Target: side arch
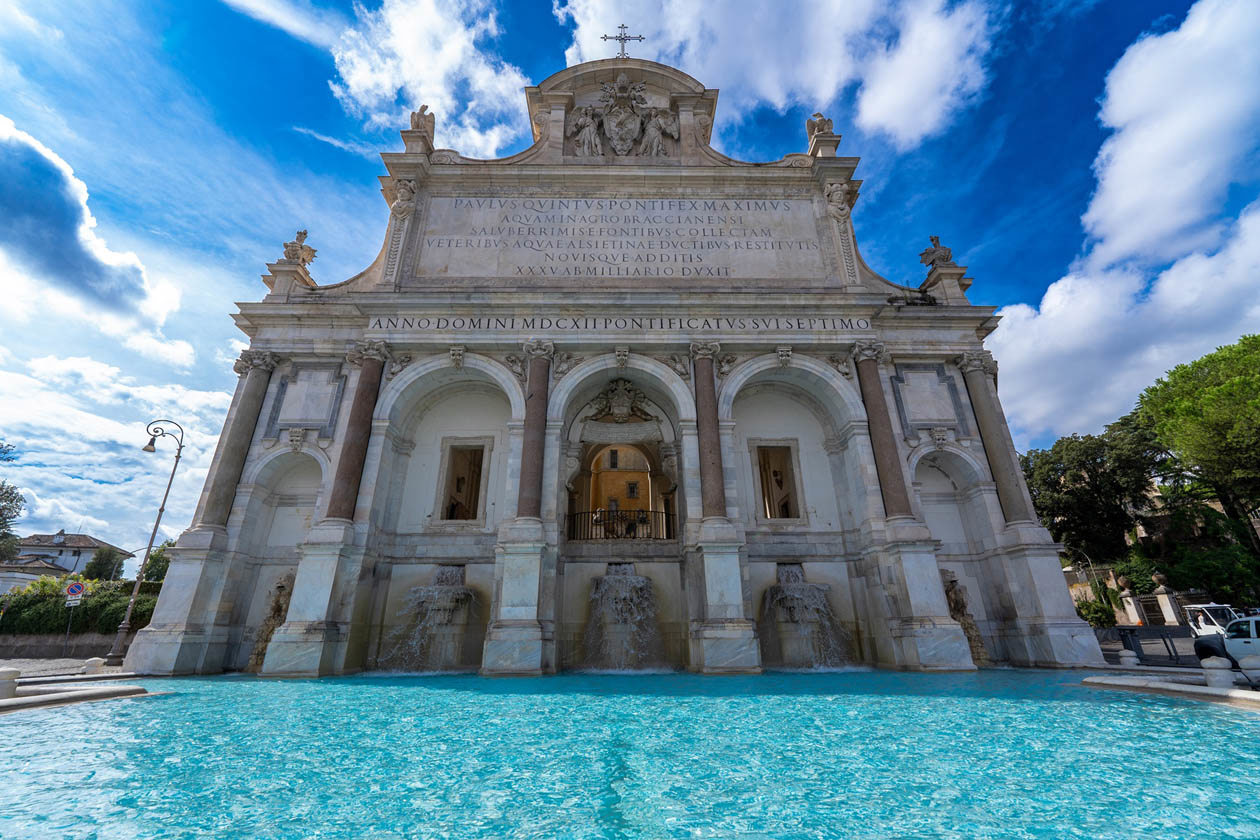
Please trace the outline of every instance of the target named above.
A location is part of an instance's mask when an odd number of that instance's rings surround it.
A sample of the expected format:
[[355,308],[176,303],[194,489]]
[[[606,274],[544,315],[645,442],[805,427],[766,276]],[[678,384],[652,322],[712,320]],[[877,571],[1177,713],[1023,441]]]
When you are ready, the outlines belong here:
[[720,421],[731,421],[733,404],[741,389],[754,381],[785,382],[798,385],[826,407],[839,425],[856,420],[866,420],[865,409],[856,386],[827,364],[808,356],[794,354],[785,368],[777,355],[765,354],[740,363],[723,381],[718,396],[718,415]]
[[406,420],[413,410],[430,392],[461,380],[482,380],[496,385],[508,398],[513,420],[519,420],[524,418],[524,391],[521,383],[507,367],[488,357],[479,354],[465,353],[461,367],[454,366],[447,355],[435,355],[408,366],[388,383],[378,398],[373,420],[385,420],[395,427]]

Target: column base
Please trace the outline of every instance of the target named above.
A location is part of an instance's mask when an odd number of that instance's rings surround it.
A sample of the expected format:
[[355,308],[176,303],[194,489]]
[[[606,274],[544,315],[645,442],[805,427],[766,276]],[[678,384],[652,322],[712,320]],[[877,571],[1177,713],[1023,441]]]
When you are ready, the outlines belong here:
[[481,674],[495,676],[537,676],[543,674],[543,631],[540,623],[535,620],[500,620],[492,623],[488,629],[484,647]]
[[316,621],[312,622],[288,622],[277,629],[268,646],[260,673],[265,676],[296,677],[317,677],[338,673],[337,664],[343,651],[346,635],[337,623]]
[[149,626],[139,630],[128,648],[123,663],[123,671],[146,675],[180,675],[221,673],[227,646],[226,631],[209,632],[184,626],[162,627]]
[[898,652],[898,666],[904,669],[922,671],[972,671],[977,670],[971,655],[969,644],[960,625],[947,617],[906,619],[897,623],[892,632],[893,641]]
[[1078,618],[1070,619],[1053,619],[1014,622],[1001,632],[1011,664],[1029,667],[1076,667],[1103,666],[1105,662],[1095,633],[1089,625]]
[[760,652],[753,622],[741,619],[697,622],[691,633],[691,649],[692,655],[691,670],[706,674],[761,674]]

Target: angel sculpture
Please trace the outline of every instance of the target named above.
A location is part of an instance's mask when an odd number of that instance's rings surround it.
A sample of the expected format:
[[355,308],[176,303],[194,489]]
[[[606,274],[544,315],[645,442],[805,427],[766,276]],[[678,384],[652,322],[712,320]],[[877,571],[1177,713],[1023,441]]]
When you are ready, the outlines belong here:
[[307,236],[307,230],[298,230],[294,241],[284,243],[284,259],[305,266],[315,259],[316,249],[304,244]]
[[639,156],[662,157],[667,155],[662,137],[667,135],[677,140],[679,136],[679,126],[677,120],[667,111],[651,108],[644,123],[643,135],[638,152]]
[[576,155],[583,157],[598,157],[603,155],[602,144],[599,135],[602,112],[590,106],[585,106],[571,118],[571,124],[566,132],[566,136],[576,136],[574,146]]
[[431,143],[435,138],[435,115],[427,112],[428,106],[422,103],[420,110],[412,112],[410,116],[410,121],[411,129],[424,132]]
[[833,121],[825,117],[819,112],[815,112],[811,119],[807,120],[807,137],[812,140],[815,134],[821,133],[828,134],[833,133]]

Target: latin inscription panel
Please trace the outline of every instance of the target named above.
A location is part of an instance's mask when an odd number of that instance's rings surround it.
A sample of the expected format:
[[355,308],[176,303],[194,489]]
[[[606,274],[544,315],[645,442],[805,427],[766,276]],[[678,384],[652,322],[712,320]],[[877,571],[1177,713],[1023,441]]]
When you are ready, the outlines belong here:
[[526,285],[549,282],[578,284],[605,279],[661,278],[684,282],[768,278],[822,278],[825,272],[813,202],[801,199],[759,199],[454,197],[432,197],[418,244],[417,274],[422,277],[505,278]]

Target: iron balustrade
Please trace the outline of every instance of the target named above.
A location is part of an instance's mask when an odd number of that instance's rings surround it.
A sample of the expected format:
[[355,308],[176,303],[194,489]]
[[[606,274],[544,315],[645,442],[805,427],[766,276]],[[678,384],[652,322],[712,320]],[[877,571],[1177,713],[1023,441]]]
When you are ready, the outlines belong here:
[[567,538],[571,540],[639,539],[676,539],[676,515],[658,510],[597,510],[567,514]]

